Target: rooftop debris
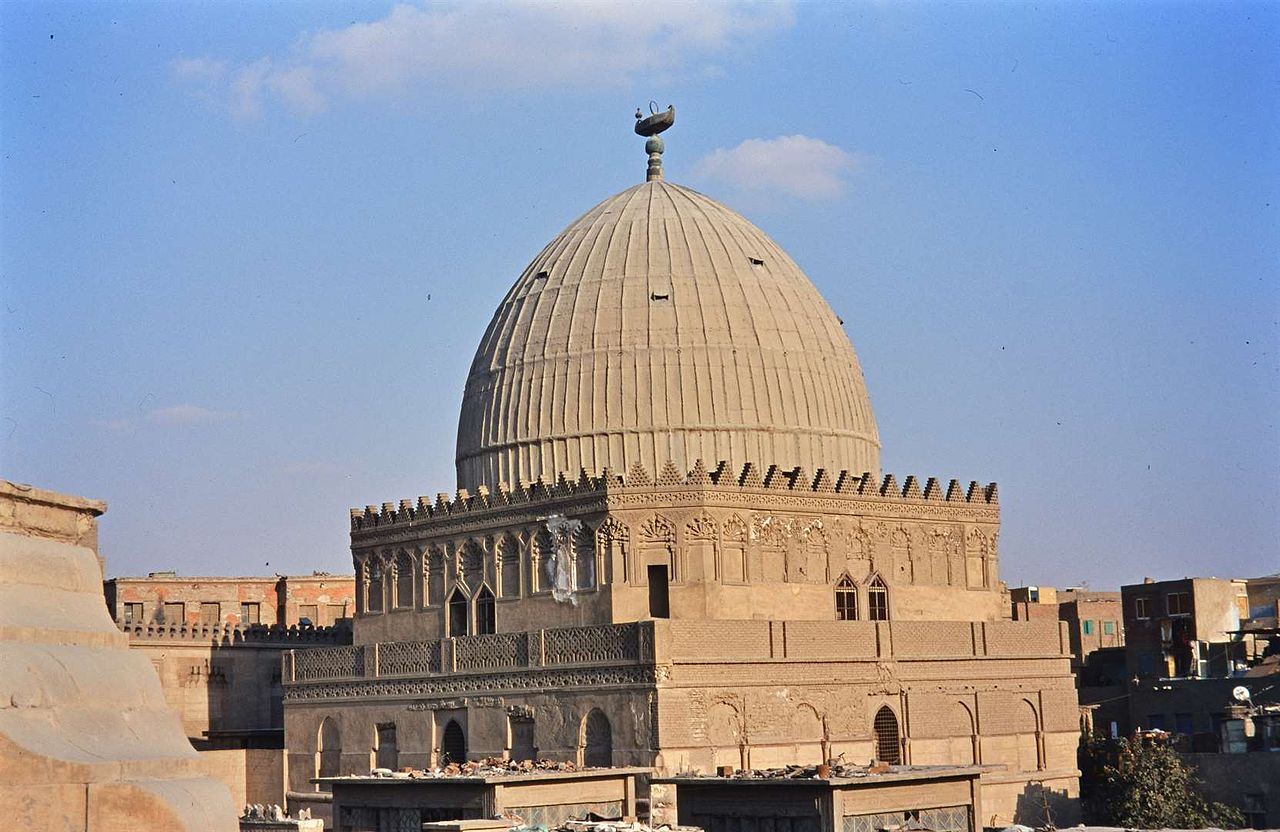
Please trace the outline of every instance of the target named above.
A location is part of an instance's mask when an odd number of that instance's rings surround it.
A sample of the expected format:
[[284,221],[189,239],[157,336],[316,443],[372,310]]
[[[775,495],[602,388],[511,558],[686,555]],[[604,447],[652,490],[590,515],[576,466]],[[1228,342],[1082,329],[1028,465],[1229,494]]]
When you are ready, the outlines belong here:
[[395,771],[383,768],[375,768],[367,775],[344,775],[344,777],[384,777],[396,779],[421,779],[467,777],[480,777],[530,774],[544,772],[571,772],[596,769],[581,768],[571,762],[544,759],[516,761],[497,757],[488,757],[480,760],[448,764],[428,769],[405,767]]

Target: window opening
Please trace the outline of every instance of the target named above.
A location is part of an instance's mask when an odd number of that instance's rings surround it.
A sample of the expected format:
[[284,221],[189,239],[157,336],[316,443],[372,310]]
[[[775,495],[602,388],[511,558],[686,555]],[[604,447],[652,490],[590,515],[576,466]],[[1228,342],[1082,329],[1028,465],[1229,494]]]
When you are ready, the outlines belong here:
[[139,624],[143,622],[144,616],[144,611],[142,603],[131,602],[124,604],[123,618],[124,624]]
[[608,719],[599,708],[592,710],[585,719],[583,730],[583,766],[588,767],[608,767],[612,765],[612,745],[611,726]]
[[649,590],[649,616],[655,618],[670,618],[669,599],[669,580],[668,567],[664,565],[648,565],[647,574]]
[[381,613],[383,609],[384,592],[383,587],[383,573],[381,564],[375,561],[368,564],[367,600],[366,611],[373,613]]
[[1086,619],[1082,623],[1082,627],[1084,635],[1092,635],[1094,631],[1094,621]]
[[869,619],[875,621],[885,621],[889,620],[888,594],[886,585],[880,577],[876,576],[869,585],[868,592]]
[[252,602],[242,602],[240,606],[240,623],[246,625],[253,625],[261,623],[260,603]]
[[465,762],[467,757],[467,746],[465,734],[457,722],[451,719],[447,724],[444,730],[440,750],[440,764],[444,765],[450,762]]
[[1175,615],[1189,615],[1191,611],[1190,593],[1186,592],[1169,593],[1166,597],[1167,607],[1167,613],[1172,616]]
[[455,589],[448,602],[449,615],[448,620],[449,627],[448,636],[452,637],[468,635],[468,602],[464,593],[459,589]]
[[163,623],[173,625],[181,625],[185,624],[185,604],[182,602],[166,602],[162,605],[160,620]]
[[1136,619],[1144,620],[1150,618],[1149,607],[1149,599],[1145,598],[1136,598],[1134,603],[1135,615]]
[[496,621],[494,596],[487,587],[482,587],[477,595],[475,600],[476,612],[476,633],[482,635],[496,633]]
[[414,585],[414,569],[413,560],[407,552],[402,552],[397,556],[396,567],[396,595],[395,599],[396,607],[402,609],[411,608],[413,604]]
[[395,723],[381,723],[376,726],[375,737],[375,749],[374,760],[376,768],[395,770],[398,765],[398,748]]
[[837,620],[848,621],[857,620],[857,587],[849,576],[845,575],[836,583],[835,594],[836,616]]
[[901,764],[901,752],[898,721],[891,709],[886,706],[881,706],[874,719],[874,727],[876,754],[877,760],[894,765]]

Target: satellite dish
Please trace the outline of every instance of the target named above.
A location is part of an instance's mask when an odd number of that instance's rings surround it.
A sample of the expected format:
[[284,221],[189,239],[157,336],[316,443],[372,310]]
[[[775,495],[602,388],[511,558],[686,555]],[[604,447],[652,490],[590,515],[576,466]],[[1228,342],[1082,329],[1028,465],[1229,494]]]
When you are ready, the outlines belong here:
[[1232,697],[1239,702],[1246,702],[1250,701],[1250,692],[1248,688],[1244,686],[1236,686],[1232,691]]

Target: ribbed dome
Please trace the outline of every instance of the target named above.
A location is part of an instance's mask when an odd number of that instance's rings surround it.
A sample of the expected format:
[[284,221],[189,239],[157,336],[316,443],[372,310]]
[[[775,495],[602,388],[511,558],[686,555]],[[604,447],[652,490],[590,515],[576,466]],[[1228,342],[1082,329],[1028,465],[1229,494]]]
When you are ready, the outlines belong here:
[[609,468],[621,474],[637,461],[655,475],[669,459],[685,472],[701,457],[710,468],[719,460],[785,468],[879,473],[879,438],[860,366],[835,314],[793,261],[768,237],[739,214],[695,191],[659,180],[635,186],[601,202],[562,232],[533,260],[499,306],[476,353],[465,388],[457,444],[458,486],[487,486]]

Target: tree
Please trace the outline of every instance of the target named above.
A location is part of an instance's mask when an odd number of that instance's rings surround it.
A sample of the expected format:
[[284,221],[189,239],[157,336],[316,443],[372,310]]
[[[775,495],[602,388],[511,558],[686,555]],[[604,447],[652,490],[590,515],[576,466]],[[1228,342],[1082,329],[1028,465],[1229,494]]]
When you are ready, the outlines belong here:
[[1201,790],[1203,784],[1169,744],[1167,735],[1135,735],[1128,739],[1091,741],[1086,751],[1085,776],[1088,808],[1096,823],[1140,829],[1199,829],[1207,827],[1230,829],[1244,827],[1244,817],[1236,808],[1206,799]]

